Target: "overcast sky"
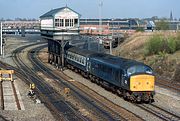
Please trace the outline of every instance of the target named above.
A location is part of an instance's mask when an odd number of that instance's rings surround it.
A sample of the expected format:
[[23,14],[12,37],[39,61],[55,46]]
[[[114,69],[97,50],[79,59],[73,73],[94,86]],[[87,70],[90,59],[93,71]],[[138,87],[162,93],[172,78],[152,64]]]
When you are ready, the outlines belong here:
[[[83,16],[80,18],[99,18],[99,6],[100,0],[66,0],[54,0],[0,0],[0,18],[4,18],[6,19],[8,18],[13,19],[18,17],[23,18],[37,18],[46,12],[52,9],[57,8],[64,7],[67,2],[68,7],[69,7],[81,14]],[[163,17],[169,17],[170,15],[170,11],[174,12],[173,13],[173,17],[179,19],[180,17],[180,0],[101,0],[103,1],[102,12],[102,17],[105,18],[146,18],[154,16]]]

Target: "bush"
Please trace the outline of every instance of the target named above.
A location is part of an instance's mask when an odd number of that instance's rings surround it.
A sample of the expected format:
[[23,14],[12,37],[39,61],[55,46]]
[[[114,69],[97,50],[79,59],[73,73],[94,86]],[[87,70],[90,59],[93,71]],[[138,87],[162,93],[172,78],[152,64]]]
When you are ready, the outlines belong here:
[[152,38],[151,37],[147,43],[146,50],[146,55],[158,54],[163,53],[167,53],[171,54],[175,52],[179,49],[180,49],[180,34],[178,39],[178,37],[176,37],[176,38],[172,36],[166,38],[159,35],[154,35]]
[[144,32],[144,28],[140,27],[139,26],[136,30],[136,32]]
[[156,25],[156,29],[159,30],[169,30],[169,23],[165,20],[161,20],[155,23]]
[[157,54],[158,53],[160,48],[159,48],[162,44],[161,36],[160,35],[156,35],[151,38],[150,39],[147,44],[147,54],[149,55],[153,54]]
[[180,31],[177,35],[176,40],[176,50],[180,50]]
[[169,37],[167,41],[167,44],[168,48],[166,50],[167,53],[174,53],[176,50],[176,44],[177,46],[176,41],[174,37]]

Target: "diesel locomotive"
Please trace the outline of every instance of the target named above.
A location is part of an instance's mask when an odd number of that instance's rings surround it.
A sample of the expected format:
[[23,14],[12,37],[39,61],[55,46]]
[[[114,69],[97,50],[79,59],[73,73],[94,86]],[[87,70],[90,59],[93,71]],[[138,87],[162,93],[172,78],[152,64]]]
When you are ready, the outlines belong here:
[[148,66],[143,63],[132,60],[114,56],[112,55],[90,51],[71,46],[67,46],[69,47],[65,47],[65,65],[69,68],[77,72],[81,73],[84,77],[88,78],[93,82],[97,83],[99,85],[103,86],[103,87],[112,91],[123,97],[124,99],[133,101],[134,102],[151,102],[155,93],[155,77],[152,68]]

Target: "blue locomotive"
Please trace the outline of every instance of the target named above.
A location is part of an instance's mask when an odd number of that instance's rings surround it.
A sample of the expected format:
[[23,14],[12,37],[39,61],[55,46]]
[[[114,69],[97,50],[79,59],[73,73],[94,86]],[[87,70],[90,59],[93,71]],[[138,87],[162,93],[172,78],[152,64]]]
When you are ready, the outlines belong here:
[[120,95],[125,99],[127,99],[133,101],[139,102],[143,101],[148,102],[153,100],[155,83],[155,77],[153,73],[152,68],[142,63],[132,60],[118,57],[107,54],[99,53],[91,51],[78,48],[76,47],[70,46],[65,48],[65,63],[67,67],[75,71],[80,73],[85,77],[90,79],[91,81],[96,83]]

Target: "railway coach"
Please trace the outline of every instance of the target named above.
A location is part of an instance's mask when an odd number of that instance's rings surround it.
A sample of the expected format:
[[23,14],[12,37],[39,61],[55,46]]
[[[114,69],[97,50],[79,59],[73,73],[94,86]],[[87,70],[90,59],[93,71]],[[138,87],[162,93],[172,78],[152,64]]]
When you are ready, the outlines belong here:
[[117,93],[123,96],[125,100],[126,99],[133,101],[139,102],[143,101],[148,102],[153,100],[154,93],[154,89],[155,77],[151,68],[143,63],[128,59],[118,57],[106,54],[93,52],[88,50],[86,50],[71,46],[69,46],[69,47],[65,49],[66,54],[65,58],[66,66],[71,69],[82,74],[85,77],[90,78],[91,81],[95,82],[100,85]]

